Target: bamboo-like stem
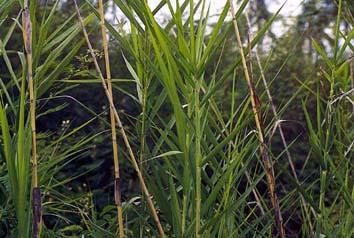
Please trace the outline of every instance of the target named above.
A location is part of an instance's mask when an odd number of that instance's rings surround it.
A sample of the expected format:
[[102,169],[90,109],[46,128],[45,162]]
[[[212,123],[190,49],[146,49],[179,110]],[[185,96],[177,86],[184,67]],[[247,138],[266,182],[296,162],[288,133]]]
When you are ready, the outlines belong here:
[[102,85],[112,110],[119,129],[122,135],[123,140],[126,146],[133,166],[136,172],[142,189],[145,195],[147,200],[161,237],[166,237],[161,224],[155,207],[151,198],[150,192],[148,190],[141,172],[140,170],[134,154],[130,145],[128,138],[124,129],[121,121],[116,109],[110,93],[108,89],[106,80],[103,76],[102,72],[97,61],[93,48],[89,39],[88,34],[77,4],[76,0],[74,0],[75,6],[79,20],[91,55],[95,66],[101,80]]
[[[272,111],[274,118],[275,116],[276,123],[275,127],[279,130],[279,132],[281,139],[291,170],[296,182],[300,184],[295,168],[295,167],[290,154],[283,130],[280,124],[277,123],[280,119],[278,114],[271,94],[268,85],[263,69],[257,49],[255,51],[255,56],[260,72],[261,76],[267,95]],[[304,209],[307,216],[310,216],[308,208],[306,204],[306,201],[302,194],[300,194],[301,203]],[[311,234],[310,235],[312,238],[314,235],[314,229],[311,220],[309,220],[309,225]],[[248,26],[249,29],[251,29],[251,26],[248,14],[246,13],[245,12],[246,19]],[[251,49],[249,49],[250,51],[251,53]]]
[[234,18],[236,14],[234,9],[232,0],[229,0],[230,4],[230,11],[232,15],[234,28],[238,46],[240,52],[242,64],[246,80],[248,85],[252,107],[255,119],[257,129],[258,133],[258,137],[260,144],[260,149],[261,155],[266,171],[266,175],[268,187],[274,212],[274,215],[279,237],[284,238],[286,237],[285,231],[283,225],[283,221],[278,199],[275,192],[275,178],[273,166],[268,154],[265,142],[262,125],[261,124],[261,118],[259,114],[259,100],[257,96],[253,85],[250,78],[241,39],[237,22],[236,18]]
[[42,218],[41,215],[41,198],[40,189],[38,186],[38,176],[37,163],[36,128],[36,116],[35,107],[36,101],[35,97],[33,77],[32,58],[32,26],[29,9],[28,0],[24,0],[24,8],[22,12],[22,29],[25,48],[27,61],[27,75],[29,87],[30,111],[31,134],[32,138],[32,202],[33,221],[32,228],[32,238],[39,238],[40,231]]
[[[121,197],[120,180],[119,162],[118,153],[118,148],[116,130],[116,124],[113,111],[110,106],[110,115],[111,131],[113,155],[114,165],[114,196],[115,204],[117,208],[118,224],[118,228],[119,238],[124,238],[124,231],[122,209]],[[103,0],[98,1],[99,8],[100,20],[102,36],[104,52],[105,60],[106,75],[106,79],[109,95],[112,98],[109,100],[113,101],[113,96],[112,85],[110,64],[108,46],[104,15]]]

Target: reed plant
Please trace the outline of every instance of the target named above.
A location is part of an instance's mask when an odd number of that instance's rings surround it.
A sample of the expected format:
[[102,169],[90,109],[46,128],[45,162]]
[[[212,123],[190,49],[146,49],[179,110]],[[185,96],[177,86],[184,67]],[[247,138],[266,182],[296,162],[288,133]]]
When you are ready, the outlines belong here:
[[[9,25],[6,34],[0,37],[0,53],[5,70],[0,74],[1,159],[6,163],[6,169],[0,173],[0,188],[7,191],[8,210],[15,213],[15,228],[6,225],[6,237],[107,237],[183,237],[187,238],[232,237],[352,237],[354,233],[353,142],[353,42],[354,30],[345,31],[340,27],[353,21],[342,0],[338,1],[333,45],[326,46],[312,38],[311,64],[318,72],[300,79],[295,74],[287,75],[287,79],[299,83],[299,88],[282,104],[277,105],[279,95],[273,93],[283,71],[290,67],[288,62],[296,53],[291,49],[283,59],[273,55],[279,50],[275,44],[266,54],[258,49],[282,8],[272,14],[254,34],[247,34],[252,25],[245,14],[252,1],[240,0],[236,10],[232,1],[226,1],[216,20],[211,21],[210,6],[207,0],[160,1],[153,9],[148,1],[79,1],[73,1],[76,10],[54,27],[59,0],[43,14],[39,14],[38,2],[30,0],[18,3],[22,11],[13,20],[4,17],[17,9],[7,1],[0,3],[0,26]],[[43,106],[58,100],[73,103],[90,115],[84,122],[74,126],[67,122],[58,134],[35,130],[41,119],[65,109],[65,104],[47,109]],[[112,193],[104,194],[86,187],[79,191],[70,191],[70,186],[79,178],[111,173],[99,166],[108,161],[107,156],[112,155],[113,180],[105,180]],[[101,85],[106,99],[107,114],[95,111],[92,99],[83,102],[69,95],[71,89],[89,90],[90,85]],[[89,159],[95,146],[103,138],[111,143],[109,152],[102,152],[104,160],[96,160],[90,167],[83,167],[81,159]],[[304,116],[303,123],[285,119],[290,104],[297,104]],[[118,9],[125,16],[126,26],[117,18],[115,24],[105,16],[105,9]],[[88,54],[83,57],[87,67],[73,74],[70,68],[78,54]],[[286,123],[299,125],[307,129],[295,139],[287,133]],[[23,31],[23,48],[11,48],[10,39],[16,36],[18,30]],[[140,192],[128,185],[128,168],[132,168],[140,187]],[[115,75],[115,57],[120,57],[125,65],[118,70],[127,72],[126,79]],[[161,24],[156,16],[165,6],[169,17]],[[103,48],[104,63],[100,64],[100,52],[96,48]],[[1,225],[10,220],[0,213]],[[103,126],[96,130],[91,124],[99,122]],[[283,144],[280,148],[274,146],[276,138]],[[298,227],[298,235],[291,231],[295,223]],[[132,114],[127,113],[130,107],[139,108]],[[15,65],[14,56],[19,57],[20,65]],[[52,217],[60,218],[55,222],[49,222]],[[97,36],[96,31],[100,26],[101,34]],[[22,28],[18,23],[22,14]],[[31,213],[31,200],[35,208]],[[273,78],[270,68],[276,71]],[[106,205],[102,204],[102,199],[107,199]],[[4,81],[1,75],[9,75]]]
[[[203,0],[194,6],[193,1],[185,1],[182,5],[176,4],[174,12],[172,4],[167,3],[173,17],[164,30],[159,26],[153,17],[153,13],[146,4],[133,4],[129,8],[124,6],[123,2],[116,1],[128,17],[134,15],[133,11],[139,16],[149,16],[141,19],[150,38],[156,61],[150,56],[141,55],[135,60],[141,64],[147,64],[153,67],[151,74],[157,79],[154,84],[161,84],[163,91],[160,95],[165,102],[167,95],[175,116],[165,123],[156,114],[163,103],[158,101],[159,105],[152,105],[150,110],[155,114],[147,117],[158,127],[159,123],[169,127],[158,129],[159,135],[155,135],[157,141],[161,141],[155,150],[156,154],[164,144],[163,140],[168,140],[168,135],[175,139],[169,143],[168,147],[173,146],[169,151],[161,154],[177,155],[183,163],[181,167],[172,161],[167,163],[171,171],[167,172],[177,181],[170,181],[168,188],[171,189],[171,202],[173,197],[174,211],[169,210],[165,213],[174,214],[170,219],[174,220],[173,230],[180,236],[191,236],[191,228],[195,227],[195,237],[200,237],[203,232],[201,230],[203,218],[201,206],[203,193],[201,187],[202,179],[209,177],[205,173],[202,177],[202,167],[208,164],[202,160],[209,152],[205,151],[207,144],[204,134],[205,127],[209,126],[205,119],[214,117],[221,121],[221,125],[226,125],[235,119],[233,118],[226,124],[209,91],[213,89],[214,79],[210,85],[205,84],[206,69],[208,62],[204,51],[214,51],[220,46],[210,41],[205,47],[207,21],[200,21],[198,25],[194,25],[195,12],[200,8],[202,18],[208,19],[208,8]],[[227,14],[229,5],[226,5],[216,27],[211,35],[215,39]],[[141,79],[137,78],[139,68],[135,70],[127,63],[140,91],[150,90],[142,88]],[[146,36],[144,31],[139,32],[141,25],[134,25],[137,19],[129,19],[135,30],[133,37]],[[239,128],[235,127],[233,134],[221,142],[220,149],[231,141]],[[171,207],[166,201],[170,201],[169,197],[159,197],[157,202],[163,202],[165,208]],[[172,44],[174,37],[164,32],[174,31],[178,40],[176,45]],[[185,22],[181,14],[189,6],[189,16]],[[181,185],[183,195],[179,203],[178,193],[175,189]],[[208,137],[221,137],[210,134],[216,128],[208,128]],[[216,159],[212,167],[221,170]],[[228,229],[219,229],[219,233],[226,234]],[[157,192],[156,187],[165,186],[162,184],[151,186]],[[205,101],[210,101],[212,106],[205,106]],[[219,191],[214,191],[213,200]],[[224,80],[234,70],[230,70]],[[205,94],[204,100],[199,96]],[[161,157],[155,154],[150,157]],[[241,5],[245,8],[246,1]],[[192,202],[195,196],[195,206]],[[175,125],[176,131],[171,130]],[[128,49],[135,49],[131,45]],[[185,32],[190,32],[186,37]],[[214,116],[208,115],[215,112]],[[223,189],[221,183],[219,189]],[[227,190],[233,190],[229,186]],[[242,11],[241,7],[238,16]],[[179,168],[184,168],[179,172]],[[227,207],[226,202],[223,206]]]

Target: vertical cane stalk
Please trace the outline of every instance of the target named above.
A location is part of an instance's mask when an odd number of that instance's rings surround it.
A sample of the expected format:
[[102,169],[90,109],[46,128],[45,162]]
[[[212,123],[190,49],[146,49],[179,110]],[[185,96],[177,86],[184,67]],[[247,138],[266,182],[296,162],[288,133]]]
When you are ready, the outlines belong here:
[[[117,139],[116,130],[116,124],[112,107],[110,107],[110,118],[112,142],[113,155],[114,165],[114,196],[115,204],[117,208],[118,224],[118,228],[119,238],[124,238],[124,233],[123,220],[121,199],[120,180],[119,164],[118,151]],[[100,21],[104,51],[106,72],[106,79],[110,100],[113,101],[112,85],[110,65],[108,46],[104,14],[103,1],[99,0],[98,3],[99,7]]]
[[36,139],[36,118],[35,106],[36,102],[34,88],[32,62],[32,26],[30,17],[30,13],[28,4],[28,0],[24,0],[24,8],[22,14],[22,27],[24,43],[26,53],[27,61],[27,75],[29,87],[30,107],[31,137],[32,135],[32,200],[33,221],[32,228],[32,237],[35,238],[39,237],[40,230],[41,224],[41,198],[40,189],[38,186],[37,156]]
[[[266,146],[265,147],[265,142],[261,120],[259,113],[260,106],[258,96],[257,96],[249,74],[244,52],[237,22],[236,18],[233,18],[233,24],[238,46],[240,52],[242,64],[245,76],[249,90],[252,107],[256,124],[258,134],[259,144],[261,155],[266,171],[266,175],[268,186],[269,191],[273,208],[274,215],[279,237],[284,238],[286,237],[285,231],[283,225],[283,221],[278,199],[275,192],[275,180],[274,169],[269,157]],[[232,0],[229,0],[230,4],[230,10],[232,17],[236,16],[232,1]]]
[[195,112],[195,116],[194,121],[196,129],[196,133],[195,137],[196,139],[195,143],[196,149],[195,147],[196,171],[196,199],[195,197],[196,203],[196,238],[200,238],[201,236],[201,179],[201,168],[202,164],[201,145],[201,119],[200,106],[199,99],[200,89],[200,85],[199,80],[196,80],[196,86],[194,90]]

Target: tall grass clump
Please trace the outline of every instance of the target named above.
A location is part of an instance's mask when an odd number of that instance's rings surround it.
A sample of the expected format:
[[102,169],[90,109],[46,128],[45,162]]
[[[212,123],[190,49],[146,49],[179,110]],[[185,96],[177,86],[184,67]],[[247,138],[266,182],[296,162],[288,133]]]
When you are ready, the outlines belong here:
[[[326,85],[325,93],[322,96],[319,91],[323,85],[317,85],[316,102],[316,113],[315,120],[311,119],[309,112],[306,106],[306,101],[303,101],[303,107],[309,132],[309,137],[313,155],[319,159],[320,171],[318,180],[319,188],[319,198],[317,206],[319,211],[315,219],[315,237],[330,236],[348,237],[353,235],[353,230],[351,226],[353,225],[353,190],[354,192],[352,173],[353,139],[353,117],[352,112],[353,100],[346,96],[353,91],[353,75],[349,76],[350,65],[350,59],[346,58],[346,51],[353,53],[353,48],[350,41],[354,33],[353,28],[348,36],[343,36],[340,26],[342,21],[342,1],[339,1],[337,17],[335,27],[335,40],[333,50],[331,54],[326,52],[313,38],[312,43],[318,53],[322,58],[324,67],[321,71]],[[333,187],[338,187],[337,194],[332,191]],[[326,199],[330,199],[332,205],[327,205]],[[340,45],[340,39],[344,39],[344,43]],[[341,215],[336,217],[336,213]],[[332,221],[329,226],[330,219]]]
[[[277,20],[284,4],[273,14],[264,12],[261,19],[254,17],[251,11],[259,2],[243,0],[234,8],[235,1],[226,1],[217,17],[211,14],[212,5],[206,0],[162,0],[153,8],[149,1],[89,1],[30,1],[2,1],[0,4],[0,40],[0,127],[0,190],[7,192],[0,196],[0,236],[9,237],[174,237],[180,238],[247,237],[347,237],[354,236],[354,218],[353,156],[354,148],[353,91],[354,73],[353,52],[354,22],[349,2],[340,0],[333,4],[336,18],[333,22],[333,37],[325,44],[316,37],[301,40],[302,35],[297,32],[295,40],[291,30],[282,36],[272,35],[272,24]],[[157,15],[163,10],[166,17],[160,22]],[[115,19],[108,19],[112,12]],[[294,89],[288,85],[299,85]]]
[[[232,207],[234,212],[246,200],[252,191],[257,194],[256,185],[266,173],[261,174],[249,179],[251,183],[246,191],[241,195],[240,200],[235,199],[235,187],[245,178],[246,168],[253,163],[251,156],[243,162],[246,153],[255,154],[257,149],[256,134],[250,135],[251,139],[245,141],[240,136],[246,128],[245,122],[250,120],[252,115],[247,111],[249,100],[243,101],[238,108],[233,110],[231,118],[224,118],[214,98],[215,92],[223,81],[233,75],[234,70],[241,61],[240,56],[223,75],[221,79],[216,79],[218,68],[210,75],[207,70],[212,58],[221,56],[214,55],[232,28],[231,22],[225,32],[220,31],[230,7],[229,3],[226,4],[209,38],[207,38],[207,28],[209,7],[205,1],[198,2],[188,1],[173,6],[169,1],[166,3],[172,16],[171,20],[164,26],[159,25],[153,17],[160,6],[152,11],[146,3],[125,4],[119,1],[115,1],[131,22],[133,45],[120,37],[112,27],[110,33],[124,44],[128,44],[127,51],[131,50],[137,66],[136,70],[129,61],[127,66],[137,85],[138,95],[146,97],[148,104],[143,104],[149,123],[144,126],[145,133],[150,134],[155,143],[149,154],[145,155],[154,176],[161,176],[160,180],[148,179],[156,201],[171,227],[173,234],[179,237],[223,236],[239,234],[235,226],[238,215],[226,212]],[[141,51],[135,42],[146,42],[147,35],[153,51]],[[144,79],[139,77],[141,70],[140,65],[147,65],[145,74],[151,78],[148,84],[141,83]],[[269,26],[275,15],[257,35],[251,44],[253,48]],[[160,117],[164,105],[169,105],[171,113],[169,117]],[[239,17],[248,1],[244,1],[235,17]],[[272,232],[266,225],[262,233]],[[160,194],[161,189],[166,189],[169,193]],[[201,20],[196,22],[197,13]],[[139,21],[133,16],[139,16]],[[155,90],[159,88],[159,95]],[[161,161],[157,159],[167,157]]]
[[[311,237],[313,219],[312,214],[319,214],[307,189],[302,188],[297,178],[291,180],[296,189],[286,197],[278,200],[276,193],[277,187],[275,181],[285,170],[277,172],[272,169],[278,158],[271,162],[269,156],[275,156],[262,138],[274,129],[268,125],[261,125],[259,120],[262,109],[257,103],[254,87],[257,83],[248,83],[251,97],[245,96],[237,108],[232,109],[231,117],[226,119],[215,100],[216,92],[227,78],[235,78],[237,66],[242,63],[247,78],[247,68],[241,45],[241,39],[238,39],[239,53],[238,57],[217,79],[219,65],[217,63],[213,73],[207,72],[211,62],[221,56],[215,54],[232,28],[232,22],[228,25],[225,31],[221,32],[221,27],[231,3],[226,4],[208,38],[206,33],[208,14],[208,7],[204,1],[184,1],[173,6],[168,0],[167,4],[172,19],[162,26],[153,18],[163,3],[152,9],[145,3],[136,3],[126,4],[117,0],[116,3],[131,22],[133,45],[110,26],[111,33],[134,58],[136,69],[131,62],[127,62],[127,66],[137,85],[138,96],[144,95],[148,102],[142,104],[149,124],[138,119],[138,123],[144,123],[144,133],[151,134],[156,146],[145,156],[153,175],[149,181],[156,201],[167,220],[168,224],[172,224],[171,230],[177,237],[205,237],[241,235],[246,234],[256,227],[263,227],[256,232],[265,236],[272,236],[272,225],[276,225],[280,237],[285,237],[286,220],[283,225],[281,206],[289,212],[287,207],[290,203],[289,196],[299,196],[304,208],[305,229]],[[274,217],[266,222],[258,217],[256,208],[246,208],[252,211],[248,213],[238,206],[249,199],[250,191],[258,193],[256,183],[263,180],[263,175],[267,178],[270,194],[272,209],[267,206],[267,197],[261,194],[261,202],[266,208],[265,217],[274,212]],[[236,188],[246,176],[247,170],[252,169],[255,164],[265,166],[265,172],[259,174],[253,173],[255,177],[251,178],[248,190],[240,194]],[[244,55],[247,55],[265,33],[277,14],[275,14],[256,35]],[[241,135],[247,131],[247,126],[253,116],[247,109],[250,102],[253,107],[257,132],[249,134],[243,140]],[[147,50],[143,52],[136,42],[145,42],[148,36],[153,52]],[[239,17],[248,2],[243,1],[235,18]],[[248,153],[258,159],[256,163],[252,160],[244,161]],[[166,117],[163,106],[169,107],[170,117]],[[147,74],[150,79],[147,84],[141,83]],[[159,193],[163,187],[169,194]],[[148,65],[143,73],[141,65]],[[284,154],[290,145],[285,145]],[[233,85],[233,90],[237,90],[237,84]],[[256,152],[259,145],[261,154]],[[162,178],[155,181],[158,174]],[[197,11],[199,20],[195,21]],[[235,200],[236,195],[242,200]],[[231,196],[231,192],[235,192],[235,196]],[[233,212],[227,213],[231,207]],[[232,101],[238,99],[233,96]],[[237,221],[241,223],[236,227]],[[311,157],[312,151],[307,156]]]

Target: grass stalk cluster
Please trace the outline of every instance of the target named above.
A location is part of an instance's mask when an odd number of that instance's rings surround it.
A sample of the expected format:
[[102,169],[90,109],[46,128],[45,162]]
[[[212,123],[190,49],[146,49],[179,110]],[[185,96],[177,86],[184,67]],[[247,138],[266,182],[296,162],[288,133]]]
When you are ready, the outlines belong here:
[[[344,0],[333,6],[336,10],[332,38],[325,44],[318,37],[295,40],[292,50],[287,50],[293,41],[291,29],[285,36],[268,35],[282,8],[264,18],[259,18],[247,9],[260,6],[249,0],[239,1],[238,9],[234,9],[234,1],[227,1],[217,16],[211,16],[211,7],[207,0],[162,0],[154,7],[147,1],[102,0],[94,1],[44,1],[0,1],[0,50],[0,236],[9,237],[176,237],[180,238],[249,237],[315,237],[354,237],[354,215],[353,158],[354,153],[353,86],[354,19]],[[106,104],[86,98],[88,90],[95,90],[107,98]],[[115,15],[114,23],[106,19],[108,11],[118,9],[124,20]],[[269,49],[264,50],[263,39],[272,38]],[[251,29],[258,29],[254,34],[248,33],[248,43],[246,47],[243,39]],[[157,16],[162,10],[167,16],[162,23]],[[62,126],[54,127],[58,113]],[[293,91],[289,87],[295,83],[300,85]],[[16,41],[19,31],[22,35],[21,41]],[[134,182],[140,183],[140,189],[134,187]],[[93,47],[103,47],[102,53]],[[104,63],[98,63],[102,54]]]

